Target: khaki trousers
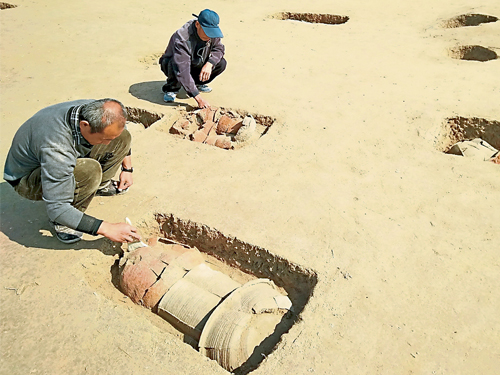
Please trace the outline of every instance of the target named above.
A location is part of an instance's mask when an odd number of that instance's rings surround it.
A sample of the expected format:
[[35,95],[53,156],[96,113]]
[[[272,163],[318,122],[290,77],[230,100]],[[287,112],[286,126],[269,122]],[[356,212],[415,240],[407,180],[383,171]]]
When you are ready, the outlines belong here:
[[[78,158],[73,172],[76,184],[72,206],[83,212],[87,209],[97,190],[101,187],[106,186],[111,179],[117,172],[123,160],[129,153],[131,142],[131,135],[125,128],[120,136],[111,141],[109,145],[94,145],[89,156],[85,158]],[[14,188],[17,193],[23,197],[30,200],[42,200],[43,194],[43,188],[41,178],[41,168],[39,167],[31,172],[29,175],[24,176]]]

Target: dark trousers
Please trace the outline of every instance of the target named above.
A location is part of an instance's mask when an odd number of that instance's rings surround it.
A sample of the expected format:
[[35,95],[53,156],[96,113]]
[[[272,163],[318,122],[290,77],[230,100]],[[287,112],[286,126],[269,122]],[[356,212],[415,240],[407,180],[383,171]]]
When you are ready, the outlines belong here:
[[[111,141],[109,145],[94,145],[89,156],[85,158],[78,158],[73,172],[76,184],[72,206],[83,212],[86,210],[98,189],[105,186],[117,172],[123,160],[130,150],[131,140],[131,135],[125,128],[120,136]],[[42,200],[43,189],[41,179],[41,168],[39,167],[26,176],[24,176],[14,188],[17,193],[23,197],[32,200]]]
[[[161,62],[161,69],[167,77],[167,82],[162,87],[163,92],[178,92],[181,87],[174,72],[173,63],[173,59],[163,59]],[[213,68],[209,80],[202,82],[199,79],[200,72],[202,67],[195,67],[191,66],[190,74],[194,81],[196,85],[207,84],[211,82],[226,69],[227,62],[223,57]]]

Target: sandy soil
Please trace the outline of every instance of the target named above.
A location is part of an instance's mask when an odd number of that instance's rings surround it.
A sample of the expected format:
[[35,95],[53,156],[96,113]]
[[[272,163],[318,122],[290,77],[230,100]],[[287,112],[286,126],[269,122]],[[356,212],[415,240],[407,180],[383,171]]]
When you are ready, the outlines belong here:
[[[95,198],[88,213],[109,221],[123,221],[127,215],[147,234],[156,231],[155,212],[202,224],[265,250],[315,273],[318,282],[298,321],[253,374],[495,374],[500,366],[500,264],[500,166],[445,154],[436,148],[436,138],[448,117],[463,116],[500,121],[500,60],[466,61],[451,58],[448,50],[464,45],[480,45],[500,53],[500,21],[474,27],[442,28],[443,21],[462,14],[478,13],[500,17],[498,0],[453,0],[409,2],[382,0],[367,2],[327,1],[235,1],[145,2],[136,0],[71,2],[56,0],[15,0],[16,8],[1,10],[1,125],[0,158],[3,162],[16,129],[36,111],[51,104],[81,98],[115,97],[130,106],[165,115],[163,123],[146,128],[132,123],[135,184],[127,195],[111,199]],[[22,200],[2,181],[0,237],[0,374],[223,374],[227,372],[184,343],[165,321],[129,300],[113,285],[112,267],[120,252],[119,246],[89,236],[74,246],[62,246],[51,235],[43,203]],[[164,77],[155,61],[163,51],[172,32],[207,5],[220,14],[229,69],[212,84],[214,91],[206,96],[212,105],[241,109],[275,117],[277,121],[260,141],[238,150],[228,151],[179,139],[168,133],[168,123],[187,105],[195,105],[193,99],[181,99],[178,106],[165,106],[160,90]],[[333,14],[350,17],[344,25],[328,25],[280,20],[269,16],[283,11]]]

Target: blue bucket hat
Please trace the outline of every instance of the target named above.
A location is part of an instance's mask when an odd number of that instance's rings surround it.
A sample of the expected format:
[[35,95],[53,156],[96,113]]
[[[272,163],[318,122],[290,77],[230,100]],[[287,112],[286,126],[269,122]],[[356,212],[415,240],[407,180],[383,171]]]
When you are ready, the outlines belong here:
[[211,38],[222,38],[223,36],[222,32],[218,26],[219,22],[219,17],[217,13],[208,9],[204,9],[198,16],[194,14],[192,15],[196,17],[206,35]]

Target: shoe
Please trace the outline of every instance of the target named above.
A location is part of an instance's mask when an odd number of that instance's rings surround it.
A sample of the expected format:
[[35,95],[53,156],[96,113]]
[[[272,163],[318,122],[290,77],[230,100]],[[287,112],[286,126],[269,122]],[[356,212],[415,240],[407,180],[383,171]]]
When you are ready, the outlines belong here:
[[102,188],[101,188],[96,191],[96,196],[114,196],[124,194],[128,191],[128,188],[121,190],[117,188],[118,184],[118,181],[112,180],[110,180],[107,185],[106,185]]
[[168,103],[171,102],[175,101],[176,97],[178,93],[179,92],[165,92],[164,95],[164,101]]
[[211,89],[208,85],[205,84],[201,84],[203,85],[196,85],[196,86],[200,92],[208,93],[212,91],[212,87]]
[[71,244],[80,241],[82,237],[83,233],[52,221],[49,222],[52,226],[55,232],[56,236],[57,239],[63,243],[67,244]]

